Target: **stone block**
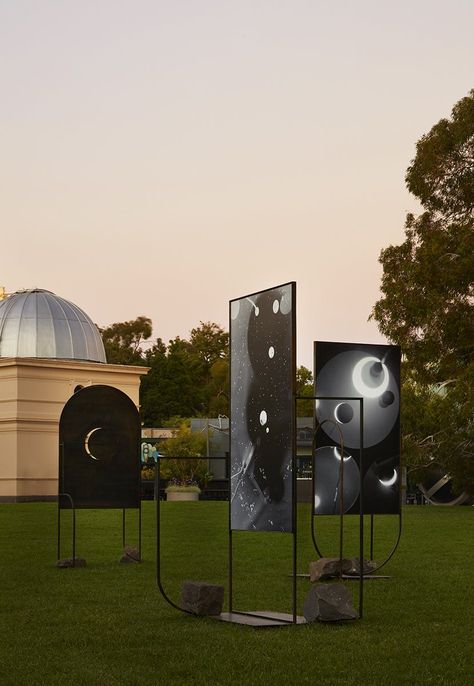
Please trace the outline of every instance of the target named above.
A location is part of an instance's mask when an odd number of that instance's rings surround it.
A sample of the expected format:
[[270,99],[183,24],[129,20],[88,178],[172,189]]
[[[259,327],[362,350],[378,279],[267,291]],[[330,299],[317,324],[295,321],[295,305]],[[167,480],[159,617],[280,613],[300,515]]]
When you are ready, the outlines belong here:
[[75,567],[79,568],[82,567],[86,567],[86,560],[83,558],[77,557],[75,558],[67,558],[61,559],[56,562],[56,567],[61,568],[70,568]]
[[[377,562],[363,559],[362,572],[364,575],[369,574],[374,571],[377,566]],[[350,558],[351,562],[351,568],[347,574],[356,575],[360,575],[360,557],[354,557]]]
[[224,595],[224,587],[203,582],[188,580],[183,583],[181,598],[181,608],[196,615],[219,615],[222,610]]
[[326,622],[343,621],[357,619],[358,614],[352,604],[352,598],[347,588],[342,584],[331,583],[333,584],[319,584],[312,587],[308,593],[303,606],[303,613],[307,622],[321,621]]
[[[309,570],[311,582],[332,578],[340,576],[341,568],[341,562],[340,558],[329,558],[323,557],[316,561],[310,562]],[[342,574],[349,573],[352,567],[352,560],[346,558],[342,558]]]
[[140,553],[138,549],[127,545],[124,549],[124,552],[120,560],[120,563],[125,563],[125,564],[129,563],[140,562],[141,561],[140,557]]

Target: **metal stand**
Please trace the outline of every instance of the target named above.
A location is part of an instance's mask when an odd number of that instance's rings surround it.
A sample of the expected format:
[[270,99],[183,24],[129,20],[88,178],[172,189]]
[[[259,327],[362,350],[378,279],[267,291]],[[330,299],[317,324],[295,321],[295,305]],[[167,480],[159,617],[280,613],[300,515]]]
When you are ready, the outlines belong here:
[[[59,492],[58,497],[57,537],[57,560],[61,559],[61,509],[71,509],[73,522],[72,531],[72,567],[75,567],[76,553],[76,509],[73,497],[69,493]],[[138,532],[139,538],[138,547],[140,560],[141,560],[142,532],[141,500],[140,499],[138,510]],[[126,508],[122,508],[122,546],[125,546],[126,524]],[[64,470],[64,444],[60,444],[60,454],[61,458],[60,463]],[[66,508],[61,508],[61,498],[65,498],[69,501],[70,507]],[[64,473],[60,474],[60,483],[64,483]]]
[[[263,611],[247,612],[235,610],[233,606],[233,549],[232,530],[230,526],[230,507],[231,501],[229,497],[229,539],[228,554],[229,572],[228,576],[229,592],[229,607],[228,612],[223,612],[219,615],[208,617],[220,621],[251,626],[257,628],[264,628],[281,627],[306,623],[305,619],[297,615],[296,608],[296,582],[297,578],[296,569],[297,550],[296,541],[296,450],[294,450],[292,459],[293,465],[293,481],[292,485],[293,493],[293,575],[292,593],[293,607],[293,612],[289,614],[276,612]],[[157,583],[159,591],[167,603],[175,609],[185,614],[195,615],[177,604],[169,597],[164,588],[161,576],[161,523],[160,500],[158,495],[156,508],[157,552]],[[160,490],[160,472],[158,463],[155,475],[155,492],[159,494]],[[194,457],[174,457],[168,459],[197,459]],[[225,457],[217,458],[212,459],[229,459]],[[229,481],[229,495],[230,497],[230,479]]]
[[[67,493],[58,493],[58,506],[57,529],[57,560],[61,559],[61,509],[71,509],[72,511],[73,524],[72,531],[72,567],[75,567],[76,551],[76,508],[72,496]],[[142,535],[142,521],[141,502],[138,508],[138,529],[139,543],[138,541],[139,558],[141,561]],[[125,518],[126,508],[122,508],[122,546],[125,547]],[[61,498],[67,498],[70,504],[70,508],[62,508],[60,502]]]
[[[362,489],[363,485],[362,475],[363,445],[363,399],[359,397],[351,397],[305,396],[304,399],[323,400],[348,400],[359,401],[360,405],[360,478],[360,509],[359,511],[361,536],[363,541],[364,518]],[[369,572],[362,575],[366,578],[389,578],[385,576],[374,576],[375,572],[381,569],[393,556],[400,542],[402,527],[402,512],[401,507],[398,515],[399,521],[398,533],[396,542],[386,559]],[[311,534],[314,547],[320,557],[324,557],[316,541],[314,525],[314,513],[313,509],[314,501],[314,452],[316,435],[317,431],[325,422],[329,422],[333,423],[332,420],[325,420],[316,428],[313,439],[313,499],[311,511]],[[370,514],[370,559],[373,560],[374,550],[374,514]],[[363,548],[359,556],[361,569],[363,574]],[[346,579],[356,578],[360,575],[343,575]],[[338,425],[334,423],[337,427],[340,433]]]
[[[311,514],[311,534],[314,547],[320,557],[324,557],[321,553],[316,542],[314,526],[315,474],[315,448],[317,432],[325,423],[331,423],[335,425],[339,433],[341,457],[339,482],[340,486],[341,495],[339,500],[340,504],[339,519],[340,524],[339,533],[339,544],[340,574],[341,579],[346,577],[342,574],[344,511],[344,493],[343,489],[344,479],[344,450],[343,435],[339,426],[332,420],[324,420],[316,425],[313,437],[312,454],[312,491]],[[346,401],[351,400],[359,403],[359,438],[360,444],[359,495],[359,559],[363,561],[364,539],[363,510],[363,480],[362,476],[363,446],[363,431],[364,427],[363,406],[363,398],[359,397],[309,396],[300,396],[300,399],[323,400],[342,400]],[[362,564],[360,564],[360,574],[353,577],[359,579],[359,619],[363,618],[363,587],[364,577]]]

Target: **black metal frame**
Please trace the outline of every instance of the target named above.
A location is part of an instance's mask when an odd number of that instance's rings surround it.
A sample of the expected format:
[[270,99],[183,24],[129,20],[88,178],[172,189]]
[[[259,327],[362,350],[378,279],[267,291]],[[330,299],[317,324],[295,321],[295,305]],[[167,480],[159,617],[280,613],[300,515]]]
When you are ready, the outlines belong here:
[[[292,470],[292,527],[291,534],[293,538],[292,543],[292,614],[276,612],[250,612],[238,611],[234,609],[233,587],[233,532],[231,525],[231,445],[229,452],[228,463],[229,485],[228,530],[228,565],[229,611],[213,618],[223,621],[260,627],[279,627],[305,623],[305,618],[297,616],[297,494],[296,418],[296,315],[292,319],[292,339],[294,343],[292,352],[291,369],[292,386],[291,390],[292,404],[292,456],[291,460]],[[173,607],[186,614],[193,614],[180,607],[169,598],[164,590],[161,578],[161,527],[159,490],[160,486],[160,475],[158,466],[155,477],[155,490],[157,497],[157,585],[164,599]],[[296,313],[296,282],[286,282],[286,283],[243,296],[229,301],[229,320],[231,302],[292,285],[292,311]],[[175,457],[172,459],[197,459],[195,458]],[[228,344],[231,350],[231,339]],[[230,407],[230,418],[233,411]]]
[[[229,583],[229,611],[216,616],[210,616],[210,618],[222,621],[253,626],[257,628],[268,627],[278,627],[304,623],[304,618],[296,616],[296,557],[294,557],[293,578],[293,614],[274,612],[245,612],[233,610],[231,592],[233,579],[232,568],[232,529],[230,529],[230,496],[229,498],[229,573],[228,577]],[[161,543],[162,539],[161,530],[161,500],[160,496],[161,484],[160,470],[158,461],[155,473],[156,515],[156,553],[157,557],[156,578],[158,588],[165,601],[173,608],[185,614],[196,616],[191,612],[181,607],[170,598],[164,587],[161,575]],[[175,459],[179,460],[196,459],[196,457],[182,456],[173,456],[165,459]],[[230,457],[213,457],[212,459],[230,460]],[[295,482],[296,487],[296,472],[294,468]],[[229,481],[229,495],[230,493],[230,479]],[[296,532],[293,537],[296,539]],[[296,543],[293,549],[296,550]]]
[[[330,400],[359,401],[360,405],[360,415],[361,421],[360,430],[360,493],[359,498],[360,504],[359,511],[359,515],[362,519],[361,528],[363,541],[363,519],[364,515],[363,508],[362,466],[363,456],[363,398],[357,397],[321,396],[300,396],[299,399],[314,400]],[[342,437],[340,427],[332,420],[324,420],[316,426],[313,437],[312,454],[312,495],[311,518],[311,532],[313,544],[316,551],[320,557],[324,557],[316,541],[314,526],[314,510],[315,480],[314,481],[315,467],[314,463],[315,455],[315,444],[317,431],[324,423],[329,422],[334,423]],[[394,546],[385,560],[362,576],[373,576],[375,572],[381,569],[384,565],[388,563],[396,551],[401,538],[402,524],[402,519],[401,498],[402,490],[400,487],[400,500],[398,517],[399,521],[398,535]],[[374,538],[374,514],[370,513],[370,559],[373,560]],[[363,547],[360,553],[360,568],[363,569]]]
[[[61,559],[61,509],[71,509],[73,522],[72,531],[72,567],[75,567],[76,554],[76,509],[73,498],[69,493],[58,492],[58,504],[57,527],[57,560]],[[139,557],[141,561],[142,539],[142,521],[141,498],[140,498],[138,508],[122,508],[122,545],[125,546],[126,526],[126,509],[138,509],[138,543]],[[67,498],[71,506],[66,508],[61,507],[61,498]],[[60,444],[61,460],[62,467],[64,467],[64,444]],[[100,509],[119,509],[117,508],[97,508]],[[78,508],[81,509],[95,509],[93,508]]]
[[[292,542],[292,613],[265,612],[263,613],[233,610],[233,539],[231,523],[231,457],[232,449],[230,443],[229,458],[229,573],[228,579],[229,587],[229,612],[226,617],[221,617],[225,621],[240,623],[246,623],[245,617],[262,620],[260,624],[254,621],[247,622],[255,626],[284,626],[290,624],[299,624],[305,622],[304,618],[297,616],[297,496],[296,477],[297,473],[296,450],[296,282],[291,281],[239,297],[229,301],[229,322],[231,318],[231,308],[232,302],[252,297],[287,286],[292,286],[292,312],[295,313],[292,319],[292,345],[291,376],[292,382],[291,395],[293,399],[292,410],[292,456],[291,460],[292,470],[292,528],[291,532]],[[229,348],[232,349],[231,328],[229,326]],[[232,417],[232,394],[230,400],[230,417]]]
[[[326,423],[332,423],[337,427],[340,438],[341,461],[340,466],[340,491],[341,489],[339,520],[339,544],[340,576],[342,580],[343,537],[344,517],[344,493],[343,489],[344,479],[344,448],[343,435],[341,429],[333,420],[327,419],[319,423],[315,418],[315,427],[312,444],[312,485],[311,512],[311,534],[314,547],[319,556],[323,557],[316,542],[314,526],[315,474],[315,444],[318,430]],[[362,474],[364,425],[363,398],[359,397],[319,396],[298,396],[296,400],[339,400],[359,402],[359,433],[360,447],[359,492],[359,556],[361,561],[363,560],[364,540],[363,497],[363,481]],[[359,578],[359,619],[363,618],[363,586],[364,578],[362,562],[359,567],[359,575],[355,575],[354,578]]]
[[[164,588],[161,577],[161,519],[160,504],[161,500],[160,495],[161,486],[160,467],[160,460],[158,459],[156,464],[155,473],[155,488],[156,510],[156,579],[159,590],[166,602],[174,608],[185,614],[196,615],[181,607],[171,600],[167,594]],[[208,458],[197,458],[194,456],[175,456],[169,457],[167,456],[163,459],[184,460],[206,459]],[[220,460],[218,459],[227,460],[227,457],[213,457],[212,459]]]

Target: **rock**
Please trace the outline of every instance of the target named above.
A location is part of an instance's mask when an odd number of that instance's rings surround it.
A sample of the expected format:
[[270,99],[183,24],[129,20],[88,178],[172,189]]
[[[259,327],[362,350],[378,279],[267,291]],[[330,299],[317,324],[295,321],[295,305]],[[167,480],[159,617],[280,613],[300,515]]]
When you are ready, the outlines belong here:
[[86,567],[86,561],[84,558],[77,557],[73,558],[67,558],[61,559],[56,562],[56,567],[61,568],[84,567]]
[[[351,569],[346,573],[352,575],[360,575],[360,557],[353,557],[355,558],[350,558],[351,562]],[[375,561],[371,561],[364,559],[363,560],[362,572],[364,575],[372,573],[377,566],[377,564]]]
[[303,613],[307,622],[322,621],[343,621],[357,619],[358,614],[352,604],[352,598],[347,588],[342,584],[318,584],[310,589],[304,602],[303,609]]
[[224,587],[219,585],[214,585],[208,583],[188,580],[183,583],[181,598],[181,608],[196,615],[219,615],[222,610],[224,594]]
[[126,546],[124,549],[124,553],[119,562],[122,563],[132,563],[141,561],[140,554],[139,550],[134,547]]
[[[340,576],[340,558],[327,558],[323,557],[316,561],[310,562],[309,570],[311,583],[312,582]],[[342,558],[342,573],[344,574],[349,572],[352,567],[352,560],[346,558]]]

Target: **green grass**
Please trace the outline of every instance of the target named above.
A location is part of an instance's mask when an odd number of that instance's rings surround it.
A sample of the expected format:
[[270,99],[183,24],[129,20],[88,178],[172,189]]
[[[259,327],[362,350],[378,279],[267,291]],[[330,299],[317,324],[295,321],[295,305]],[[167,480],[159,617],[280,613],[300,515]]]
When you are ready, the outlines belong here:
[[[1,556],[0,561],[0,684],[130,685],[155,684],[243,684],[250,686],[265,684],[379,685],[384,684],[473,684],[473,630],[474,508],[405,507],[402,540],[398,551],[384,569],[393,578],[365,583],[364,620],[340,625],[316,624],[288,628],[259,630],[186,616],[170,607],[160,596],[155,579],[155,505],[146,501],[143,508],[143,563],[118,565],[121,549],[121,511],[79,511],[77,517],[77,554],[87,558],[86,569],[56,569],[56,506],[45,503],[0,505]],[[196,503],[162,503],[163,552],[163,582],[170,596],[178,601],[181,582],[188,578],[227,584],[227,504],[200,501]],[[234,604],[237,609],[291,611],[291,537],[280,534],[250,534],[234,532]],[[310,560],[316,558],[310,540],[308,507],[300,506],[298,556],[299,572],[306,572]],[[377,517],[375,556],[378,560],[388,551],[396,533],[395,518]],[[317,520],[324,554],[337,554],[337,518]],[[358,518],[346,518],[347,554],[356,554]],[[63,512],[63,557],[69,554],[69,512]],[[129,544],[136,543],[136,515],[131,511],[127,518]],[[309,581],[300,578],[298,588],[300,608],[309,587]],[[348,582],[353,594],[357,596],[357,582]]]

